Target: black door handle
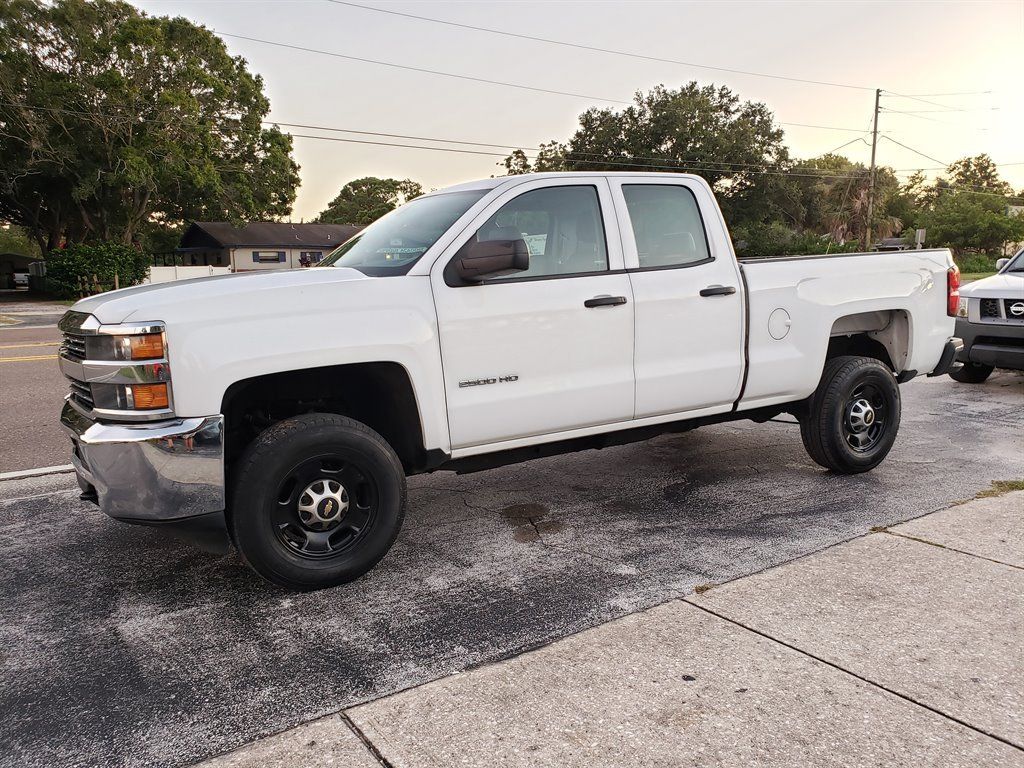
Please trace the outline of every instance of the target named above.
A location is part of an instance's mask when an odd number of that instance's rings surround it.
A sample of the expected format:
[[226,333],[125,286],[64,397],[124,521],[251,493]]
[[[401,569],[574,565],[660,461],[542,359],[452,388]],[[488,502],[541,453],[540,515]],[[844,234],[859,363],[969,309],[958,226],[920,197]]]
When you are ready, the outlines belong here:
[[727,286],[715,285],[701,289],[699,293],[701,297],[719,296],[732,295],[736,293],[736,288],[732,286]]
[[584,301],[584,307],[591,308],[605,306],[615,306],[627,304],[627,298],[623,296],[609,296],[598,296]]

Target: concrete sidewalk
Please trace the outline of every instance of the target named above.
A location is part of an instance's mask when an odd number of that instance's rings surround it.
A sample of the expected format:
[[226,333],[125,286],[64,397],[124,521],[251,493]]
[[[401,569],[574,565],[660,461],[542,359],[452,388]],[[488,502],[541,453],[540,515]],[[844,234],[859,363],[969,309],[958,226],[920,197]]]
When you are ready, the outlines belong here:
[[591,629],[515,658],[423,685],[313,722],[204,763],[203,768],[358,766],[751,766],[1024,766],[1024,491],[964,504],[868,535],[787,564]]

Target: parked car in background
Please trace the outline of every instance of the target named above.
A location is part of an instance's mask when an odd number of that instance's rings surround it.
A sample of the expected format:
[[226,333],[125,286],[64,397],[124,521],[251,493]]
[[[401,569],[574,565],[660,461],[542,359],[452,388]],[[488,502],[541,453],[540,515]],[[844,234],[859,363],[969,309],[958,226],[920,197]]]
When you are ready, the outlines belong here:
[[14,272],[13,276],[14,282],[15,287],[28,287],[29,283],[29,272]]
[[439,470],[468,472],[570,451],[608,446],[742,418],[762,422],[786,412],[799,419],[802,442],[813,461],[842,475],[868,471],[882,462],[895,441],[901,417],[900,384],[919,374],[944,375],[960,349],[953,335],[960,276],[948,249],[738,260],[712,189],[702,178],[685,174],[557,173],[505,177],[472,182],[417,198],[372,224],[311,269],[228,276],[124,290],[79,301],[59,324],[65,335],[59,363],[72,388],[60,418],[75,447],[72,458],[84,495],[111,516],[130,522],[184,527],[234,543],[248,563],[267,579],[294,589],[311,589],[349,581],[370,569],[394,543],[405,513],[406,475]]
[[1024,370],[1024,247],[1014,257],[997,261],[998,274],[971,283],[961,287],[955,334],[963,339],[964,345],[958,359],[965,364],[957,370],[951,370],[949,375],[958,382],[974,384],[984,382],[996,368]]

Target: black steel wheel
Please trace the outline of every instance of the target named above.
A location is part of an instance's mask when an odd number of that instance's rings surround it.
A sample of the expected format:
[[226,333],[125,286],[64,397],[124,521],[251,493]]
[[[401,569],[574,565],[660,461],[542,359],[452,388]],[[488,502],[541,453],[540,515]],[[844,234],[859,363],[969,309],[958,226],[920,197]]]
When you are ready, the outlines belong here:
[[806,410],[800,420],[802,441],[810,457],[820,465],[837,472],[848,474],[868,471],[883,461],[896,439],[901,415],[901,402],[898,384],[891,370],[876,358],[843,356],[827,360],[819,385],[806,404]]
[[370,570],[386,553],[397,536],[404,516],[406,491],[404,469],[393,449],[379,434],[360,422],[334,414],[308,414],[277,423],[260,434],[247,448],[235,467],[228,516],[233,538],[243,558],[258,573],[276,584],[299,590],[317,589],[350,581]]

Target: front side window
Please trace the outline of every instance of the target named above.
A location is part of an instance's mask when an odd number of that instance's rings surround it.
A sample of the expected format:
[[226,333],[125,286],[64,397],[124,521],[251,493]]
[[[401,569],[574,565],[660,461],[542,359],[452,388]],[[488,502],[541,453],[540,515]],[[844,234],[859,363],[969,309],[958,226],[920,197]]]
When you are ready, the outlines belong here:
[[679,185],[625,184],[622,189],[631,222],[641,268],[684,266],[709,260],[710,256],[706,235],[695,197],[689,189]]
[[333,251],[321,261],[319,266],[351,267],[371,276],[405,275],[432,245],[476,202],[489,190],[472,190],[431,195],[410,201],[376,221]]
[[506,204],[476,232],[477,242],[523,239],[530,253],[530,269],[491,280],[507,280],[608,271],[607,250],[597,191],[594,186],[558,186],[526,192]]

